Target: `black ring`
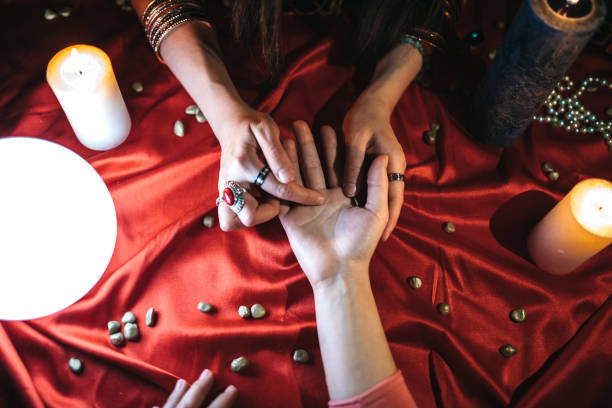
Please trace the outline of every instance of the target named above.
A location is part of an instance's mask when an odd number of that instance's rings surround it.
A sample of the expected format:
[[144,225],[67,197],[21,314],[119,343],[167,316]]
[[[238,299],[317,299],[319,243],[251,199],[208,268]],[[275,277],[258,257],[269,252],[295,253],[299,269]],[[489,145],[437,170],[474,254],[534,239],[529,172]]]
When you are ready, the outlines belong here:
[[390,182],[395,181],[400,181],[404,182],[405,181],[405,177],[403,173],[388,173],[388,179]]
[[257,186],[261,186],[264,182],[266,177],[267,177],[270,172],[270,169],[266,164],[259,172],[254,182]]

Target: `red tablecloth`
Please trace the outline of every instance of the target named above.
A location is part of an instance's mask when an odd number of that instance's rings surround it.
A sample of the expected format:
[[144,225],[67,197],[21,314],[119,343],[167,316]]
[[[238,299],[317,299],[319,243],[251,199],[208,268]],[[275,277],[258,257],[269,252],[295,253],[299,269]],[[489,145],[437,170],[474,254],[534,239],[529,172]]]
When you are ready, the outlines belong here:
[[[153,58],[135,14],[122,11],[111,1],[73,1],[73,15],[47,22],[43,17],[44,8],[65,6],[65,1],[5,1],[1,1],[0,136],[19,135],[45,138],[66,146],[86,158],[106,181],[118,211],[118,237],[115,253],[103,278],[84,298],[62,312],[29,322],[0,322],[0,407],[132,407],[162,404],[178,377],[193,381],[206,366],[217,375],[215,393],[232,383],[239,389],[238,407],[324,407],[328,399],[316,334],[313,296],[277,221],[231,234],[201,226],[202,215],[215,214],[220,148],[209,127],[183,112],[191,99],[167,69]],[[612,156],[597,136],[575,136],[539,123],[530,128],[521,140],[505,150],[476,145],[464,130],[459,117],[451,115],[438,95],[413,84],[404,94],[391,121],[407,159],[405,202],[397,228],[387,243],[381,243],[370,265],[373,289],[392,351],[419,406],[486,407],[510,405],[519,407],[604,406],[612,400],[612,248],[608,248],[568,276],[558,277],[543,273],[525,258],[523,244],[527,229],[577,182],[588,177],[612,178]],[[327,63],[331,40],[308,25],[291,24],[289,66],[278,88],[262,93],[252,83],[263,74],[235,47],[224,41],[225,60],[244,98],[272,115],[287,138],[294,119],[337,125],[362,86],[351,66]],[[134,124],[127,142],[108,152],[92,152],[79,144],[44,77],[47,62],[57,50],[74,43],[96,44],[109,54]],[[478,52],[483,62],[500,43],[504,32],[495,21],[507,21],[512,10],[497,2],[471,1],[457,27],[460,33],[479,28],[487,41]],[[118,349],[110,345],[105,322],[119,319],[129,309],[141,320],[142,340]],[[573,79],[610,73],[610,62],[587,50],[569,71]],[[269,312],[266,319],[246,321],[237,316],[237,306],[263,303]],[[602,118],[604,106],[612,104],[609,92],[585,95],[584,102]],[[228,368],[231,359],[245,354],[253,364],[247,375],[237,375]],[[436,146],[425,145],[420,136],[433,120],[442,126]],[[311,365],[298,365],[290,359],[294,348],[307,348],[314,358]],[[544,160],[552,162],[562,178],[551,183],[539,168]],[[67,362],[73,356],[83,360],[86,369],[80,377],[70,373]],[[144,326],[144,312],[153,305],[160,314],[155,328]],[[511,309],[526,309],[528,319],[518,325],[508,318]],[[171,130],[176,118],[185,121],[186,136],[178,139]],[[214,304],[216,313],[207,316],[195,309],[199,300]],[[504,358],[497,349],[508,342],[519,350],[512,358]],[[423,287],[413,291],[405,281],[410,275],[422,278]],[[435,310],[438,302],[450,303],[451,313],[444,317]],[[443,221],[453,221],[457,231],[451,235],[441,229]],[[129,84],[141,80],[145,90],[137,95]]]

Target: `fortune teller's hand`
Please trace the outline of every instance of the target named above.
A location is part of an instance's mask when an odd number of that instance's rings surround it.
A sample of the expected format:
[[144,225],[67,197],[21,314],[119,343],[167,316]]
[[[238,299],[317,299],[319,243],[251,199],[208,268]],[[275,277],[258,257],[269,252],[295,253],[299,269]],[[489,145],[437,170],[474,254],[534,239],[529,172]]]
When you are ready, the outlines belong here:
[[[221,135],[217,135],[221,143],[222,152],[218,185],[220,196],[217,200],[220,226],[226,231],[253,226],[267,221],[277,216],[279,212],[279,199],[307,205],[318,205],[324,202],[323,195],[295,183],[295,170],[280,142],[278,127],[269,115],[246,108],[230,122],[223,125]],[[252,194],[252,189],[258,187],[269,194],[258,199]]]
[[[209,370],[204,370],[198,379],[189,387],[186,381],[182,379],[178,380],[172,392],[163,406],[163,408],[199,408],[202,404],[211,388],[214,382],[213,375]],[[237,396],[237,390],[234,386],[230,385],[207,406],[209,408],[230,408]]]
[[308,125],[301,120],[293,124],[299,146],[299,161],[295,142],[288,138],[283,144],[295,166],[298,183],[321,192],[327,199],[324,205],[316,206],[281,206],[280,219],[297,259],[313,287],[323,281],[340,273],[348,273],[352,270],[367,270],[369,262],[388,220],[388,199],[387,156],[382,155],[376,158],[370,168],[367,176],[368,194],[365,208],[351,205],[351,200],[344,195],[339,185],[335,169],[337,146],[336,134],[331,127],[326,126],[322,128],[325,163],[325,174]]
[[397,174],[394,178],[402,178],[390,182],[388,191],[389,211],[389,218],[383,234],[383,240],[387,239],[397,224],[404,198],[404,184],[403,177],[406,167],[404,152],[395,135],[390,123],[391,112],[386,108],[386,104],[381,103],[373,97],[360,97],[347,113],[343,121],[343,130],[346,147],[346,153],[343,186],[345,194],[349,197],[354,197],[359,186],[358,177],[361,174],[365,153],[384,154],[389,157],[388,168],[389,177],[392,173]]

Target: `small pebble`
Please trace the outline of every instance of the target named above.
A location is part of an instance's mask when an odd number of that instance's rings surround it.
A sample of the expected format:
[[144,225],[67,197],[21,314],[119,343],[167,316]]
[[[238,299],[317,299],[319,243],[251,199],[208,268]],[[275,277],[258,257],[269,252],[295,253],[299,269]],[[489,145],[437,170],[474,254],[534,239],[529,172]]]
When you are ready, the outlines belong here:
[[136,321],[137,320],[135,314],[130,311],[129,311],[125,313],[121,320],[121,321],[123,324],[130,323],[135,323]]
[[121,6],[125,4],[126,0],[115,0],[115,4],[119,6]]
[[231,364],[231,370],[237,373],[243,372],[250,364],[249,360],[245,357],[244,356],[240,356],[232,361]]
[[59,10],[59,14],[64,17],[68,17],[71,15],[72,9],[71,7],[67,6]]
[[258,319],[263,318],[266,314],[266,309],[260,304],[253,304],[250,309],[251,315],[254,319]]
[[119,332],[121,329],[121,324],[117,321],[109,321],[107,324],[109,334],[113,334]]
[[494,50],[488,53],[488,55],[489,59],[492,60],[495,58],[496,54],[496,50]]
[[437,139],[437,133],[430,130],[428,130],[423,133],[423,140],[426,144],[430,145],[434,145],[435,144]]
[[127,340],[134,341],[138,339],[139,337],[139,330],[137,324],[133,323],[126,323],[124,327],[124,335]]
[[122,10],[128,12],[133,10],[132,6],[128,4],[124,4],[121,8]]
[[212,307],[209,303],[203,302],[199,302],[197,307],[198,309],[199,310],[204,313],[208,313],[212,311]]
[[115,346],[121,346],[124,342],[124,337],[122,333],[120,332],[109,335],[111,336],[110,337],[110,342]]
[[519,323],[524,321],[526,317],[526,313],[524,309],[522,308],[518,308],[520,309],[515,309],[511,311],[510,315],[510,319],[515,322]]
[[58,17],[58,13],[50,9],[46,9],[44,13],[44,18],[47,20],[53,20]]
[[207,227],[208,228],[213,228],[215,225],[215,219],[214,217],[210,215],[207,215],[203,217],[202,222],[203,226]]
[[185,134],[185,130],[183,122],[181,120],[177,120],[174,125],[174,134],[179,137],[183,137]]
[[69,367],[72,372],[78,375],[79,375],[83,372],[84,366],[82,362],[77,358],[72,357],[69,361]]
[[558,180],[560,176],[559,172],[553,171],[547,174],[549,180],[554,181]]
[[186,107],[188,108],[185,109],[185,113],[190,115],[194,115],[201,110],[199,108],[197,105],[193,104]]
[[447,233],[451,234],[455,232],[456,230],[455,226],[452,222],[448,221],[443,223],[443,230]]
[[154,308],[152,307],[147,310],[146,315],[146,325],[150,327],[151,327],[155,326],[157,319],[157,314]]
[[549,173],[554,171],[554,169],[551,163],[546,161],[547,162],[543,162],[541,167],[543,172],[545,173]]
[[437,305],[437,309],[440,314],[443,315],[448,315],[450,312],[450,307],[448,303],[442,302]]
[[612,117],[612,106],[607,108],[606,108],[605,112],[608,116]]
[[513,356],[517,353],[517,349],[513,346],[509,344],[507,344],[499,348],[499,352],[505,357],[508,358]]
[[239,316],[246,319],[246,318],[250,317],[250,309],[246,306],[243,305],[239,307],[238,312]]
[[416,290],[417,289],[421,288],[422,284],[421,278],[414,276],[408,278],[408,283],[411,288]]
[[505,22],[501,20],[497,20],[499,21],[496,21],[496,24],[497,28],[502,29],[506,28],[505,27]]
[[144,88],[142,83],[138,81],[132,83],[132,89],[137,93],[138,93],[142,92]]
[[200,111],[198,111],[195,115],[196,119],[198,123],[205,123],[207,120],[203,113]]
[[310,357],[308,352],[306,350],[302,349],[298,349],[293,352],[293,360],[299,363],[304,364],[308,363],[310,361]]
[[440,124],[436,122],[431,122],[430,126],[430,130],[434,132],[438,132],[440,129]]

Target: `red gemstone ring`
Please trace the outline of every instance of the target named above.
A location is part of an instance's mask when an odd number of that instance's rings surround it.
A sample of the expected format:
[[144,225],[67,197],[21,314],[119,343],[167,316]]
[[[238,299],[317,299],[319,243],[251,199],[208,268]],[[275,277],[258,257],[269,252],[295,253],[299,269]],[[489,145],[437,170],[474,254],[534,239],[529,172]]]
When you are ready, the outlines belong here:
[[216,199],[217,206],[223,201],[229,206],[230,206],[235,213],[239,213],[244,206],[244,193],[248,191],[238,183],[234,181],[228,181],[225,185],[225,187],[222,192],[222,195]]

